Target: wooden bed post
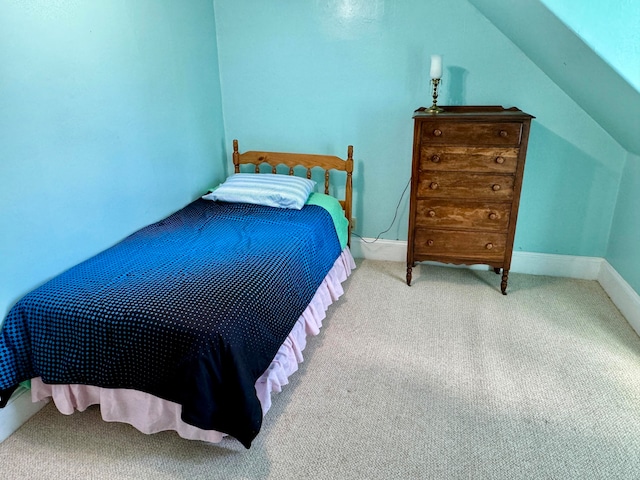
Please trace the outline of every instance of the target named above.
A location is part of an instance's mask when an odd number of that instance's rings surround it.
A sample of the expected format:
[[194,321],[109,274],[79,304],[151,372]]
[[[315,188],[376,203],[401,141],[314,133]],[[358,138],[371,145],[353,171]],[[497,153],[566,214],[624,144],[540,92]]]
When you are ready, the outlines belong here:
[[234,138],[233,143],[233,154],[234,172],[239,174],[240,170],[240,161],[238,145],[238,140]]
[[348,149],[346,167],[347,177],[346,181],[345,194],[345,215],[348,221],[348,235],[347,244],[350,248],[350,244],[352,225],[352,183],[353,161],[353,146],[349,144]]

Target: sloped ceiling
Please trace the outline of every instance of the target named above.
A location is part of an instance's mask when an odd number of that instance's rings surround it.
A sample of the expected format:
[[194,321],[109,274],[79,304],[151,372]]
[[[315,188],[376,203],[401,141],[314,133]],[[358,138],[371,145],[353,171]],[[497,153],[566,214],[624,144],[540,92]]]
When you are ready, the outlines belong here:
[[521,50],[625,149],[640,156],[640,93],[544,5],[537,0],[519,1],[505,3],[492,0],[468,0],[475,7]]

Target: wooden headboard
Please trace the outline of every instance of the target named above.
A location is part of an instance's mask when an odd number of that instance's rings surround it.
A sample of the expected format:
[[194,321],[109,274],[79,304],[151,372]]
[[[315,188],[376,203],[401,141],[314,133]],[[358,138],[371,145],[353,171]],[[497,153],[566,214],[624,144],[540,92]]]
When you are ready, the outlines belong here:
[[342,159],[337,156],[259,151],[251,151],[240,153],[238,147],[238,140],[233,139],[233,160],[235,173],[240,173],[240,165],[249,164],[255,165],[255,172],[259,174],[261,165],[266,164],[271,167],[271,173],[277,173],[277,166],[282,165],[288,166],[288,175],[294,175],[294,167],[301,167],[306,169],[306,177],[311,179],[311,172],[313,168],[319,168],[324,170],[324,193],[329,195],[330,170],[346,171],[346,179],[344,199],[338,199],[343,208],[346,217],[349,222],[348,235],[348,245],[350,245],[352,214],[352,183],[353,161],[353,148],[350,144],[347,149],[347,159]]

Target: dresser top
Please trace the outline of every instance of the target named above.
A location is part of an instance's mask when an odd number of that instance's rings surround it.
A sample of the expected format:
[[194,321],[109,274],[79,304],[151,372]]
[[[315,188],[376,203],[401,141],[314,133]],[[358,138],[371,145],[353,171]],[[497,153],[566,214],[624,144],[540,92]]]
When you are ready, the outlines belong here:
[[479,119],[484,118],[493,118],[497,117],[519,119],[532,119],[536,117],[523,112],[517,108],[513,107],[506,109],[501,106],[439,106],[445,111],[438,113],[432,113],[428,112],[426,107],[421,107],[414,112],[413,118],[440,118],[444,119],[467,118]]

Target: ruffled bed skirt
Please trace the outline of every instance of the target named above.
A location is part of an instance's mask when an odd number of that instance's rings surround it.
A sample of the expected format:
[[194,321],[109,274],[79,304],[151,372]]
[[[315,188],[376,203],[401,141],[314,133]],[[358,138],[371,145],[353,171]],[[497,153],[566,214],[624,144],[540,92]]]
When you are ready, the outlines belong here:
[[[32,398],[34,402],[52,398],[58,410],[64,414],[72,414],[75,410],[83,411],[92,405],[99,405],[102,417],[106,421],[127,423],[144,433],[149,434],[167,430],[176,431],[182,438],[216,443],[221,441],[225,434],[212,430],[199,429],[182,421],[180,405],[143,392],[129,389],[112,389],[83,385],[56,385],[44,384],[40,378],[34,378],[31,384]],[[305,348],[307,335],[318,335],[329,306],[343,294],[342,284],[356,266],[349,249],[345,248],[324,280],[309,305],[299,319],[267,369],[255,384],[256,392],[262,406],[263,416],[271,407],[271,392],[279,392],[303,360],[302,352]]]

